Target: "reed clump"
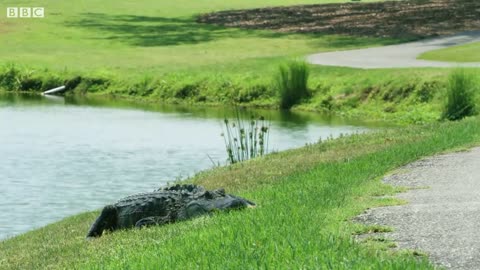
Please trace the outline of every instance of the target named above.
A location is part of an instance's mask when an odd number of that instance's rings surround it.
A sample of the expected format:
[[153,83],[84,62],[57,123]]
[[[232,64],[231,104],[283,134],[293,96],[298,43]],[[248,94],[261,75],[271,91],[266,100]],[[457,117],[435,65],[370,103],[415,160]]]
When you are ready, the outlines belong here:
[[442,118],[451,121],[460,120],[468,116],[474,115],[477,113],[476,102],[476,98],[475,96],[478,89],[478,80],[474,74],[463,69],[457,69],[451,73],[448,80],[447,93],[446,95],[447,99],[443,109]]
[[308,80],[310,71],[308,65],[303,61],[294,60],[280,66],[275,78],[275,82],[280,95],[280,108],[285,109],[290,109],[294,105],[299,103],[303,99],[309,97],[308,84]]
[[240,115],[239,112],[234,120],[224,119],[224,131],[221,135],[224,139],[229,164],[233,164],[264,155],[264,154],[268,153],[268,149],[270,124],[263,116],[256,118],[253,115],[249,121],[241,119]]

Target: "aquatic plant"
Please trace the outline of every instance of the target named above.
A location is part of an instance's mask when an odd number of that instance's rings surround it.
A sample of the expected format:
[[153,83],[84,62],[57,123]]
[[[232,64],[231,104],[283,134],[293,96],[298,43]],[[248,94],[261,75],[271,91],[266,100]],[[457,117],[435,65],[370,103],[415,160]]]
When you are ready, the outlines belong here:
[[224,131],[221,135],[224,139],[226,150],[228,157],[228,162],[232,164],[243,161],[263,155],[268,152],[268,144],[270,124],[263,116],[256,118],[253,115],[249,121],[241,119],[239,111],[237,111],[236,118],[231,121],[228,119],[224,119]]

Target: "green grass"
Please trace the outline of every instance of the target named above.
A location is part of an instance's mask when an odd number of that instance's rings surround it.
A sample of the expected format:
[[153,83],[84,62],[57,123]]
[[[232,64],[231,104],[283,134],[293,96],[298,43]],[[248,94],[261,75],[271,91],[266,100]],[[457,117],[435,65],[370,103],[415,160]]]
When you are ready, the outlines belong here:
[[434,269],[423,256],[415,256],[418,252],[395,252],[389,249],[393,244],[381,239],[358,243],[353,240],[353,234],[375,230],[385,231],[390,229],[366,227],[350,222],[351,218],[369,207],[396,204],[400,202],[380,196],[398,191],[381,183],[380,178],[391,170],[422,157],[447,150],[463,148],[480,142],[480,119],[470,118],[463,121],[388,130],[375,133],[349,136],[284,152],[273,154],[243,163],[204,172],[189,180],[210,188],[224,186],[226,190],[253,200],[258,204],[257,208],[214,215],[160,227],[110,233],[92,241],[84,240],[85,234],[98,212],[84,213],[0,243],[0,269],[189,269],[193,268],[234,269],[268,268],[275,269]]
[[[147,0],[120,3],[114,0],[104,0],[101,5],[96,0],[87,0],[68,2],[53,0],[47,0],[40,3],[46,10],[46,19],[6,19],[3,15],[0,19],[0,33],[2,40],[0,47],[0,58],[2,62],[14,62],[21,65],[58,71],[68,70],[87,73],[101,71],[135,77],[145,73],[158,76],[165,73],[214,71],[221,72],[237,72],[237,65],[247,65],[249,69],[263,69],[258,62],[250,60],[302,55],[311,52],[365,46],[381,45],[395,40],[341,37],[337,36],[281,34],[268,31],[254,31],[228,28],[196,23],[195,16],[202,13],[222,10],[261,7],[275,5],[281,5],[344,2],[337,0],[269,0],[265,1],[243,0],[224,1],[220,0],[205,1],[179,0],[174,3],[166,0]],[[39,6],[38,1],[30,0],[16,1],[9,0],[0,2],[0,8],[4,10],[11,6]]]
[[280,96],[280,109],[290,109],[294,105],[298,103],[303,99],[307,98],[309,94],[308,89],[309,67],[305,62],[296,60],[298,61],[291,61],[280,66],[278,73],[276,76],[276,81],[274,86],[278,89]]
[[427,52],[419,56],[419,59],[432,60],[436,61],[459,62],[480,62],[480,42],[476,42],[463,45],[455,46],[443,49],[436,50]]
[[477,112],[477,105],[479,94],[480,77],[463,69],[453,71],[449,78],[447,92],[447,100],[444,106],[442,116],[444,119],[453,120],[459,120],[465,117],[475,115]]

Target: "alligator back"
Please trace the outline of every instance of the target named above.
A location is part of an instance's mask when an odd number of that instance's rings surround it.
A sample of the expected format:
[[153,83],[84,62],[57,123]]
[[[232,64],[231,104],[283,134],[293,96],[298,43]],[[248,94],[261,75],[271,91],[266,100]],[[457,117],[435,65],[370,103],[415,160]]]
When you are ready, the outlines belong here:
[[152,225],[158,225],[187,219],[202,215],[215,210],[225,210],[242,208],[256,205],[245,199],[232,195],[226,194],[223,189],[208,191],[201,186],[191,185],[177,185],[169,187],[162,188],[152,192],[136,194],[124,198],[111,205],[105,207],[90,229],[87,237],[96,237],[101,236],[104,230],[113,230]]
[[140,219],[153,216],[162,216],[172,221],[184,219],[183,214],[186,205],[197,198],[204,195],[206,191],[203,187],[194,185],[176,185],[174,186],[159,189],[153,192],[136,194],[124,198],[118,201],[114,204],[118,213],[118,221],[117,223],[119,228],[126,228],[135,226]]

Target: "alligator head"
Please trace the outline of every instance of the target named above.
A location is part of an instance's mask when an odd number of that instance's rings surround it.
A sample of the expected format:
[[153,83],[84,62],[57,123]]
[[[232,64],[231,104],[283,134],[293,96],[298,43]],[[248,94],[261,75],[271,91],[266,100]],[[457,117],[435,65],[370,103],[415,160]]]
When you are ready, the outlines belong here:
[[114,206],[110,205],[106,205],[108,206],[104,207],[100,215],[91,227],[87,235],[87,238],[92,237],[97,237],[102,235],[104,229],[105,230],[114,230],[117,224],[117,210]]
[[226,194],[224,189],[217,189],[212,191],[206,191],[195,199],[186,205],[185,214],[186,219],[194,217],[218,210],[225,210],[240,209],[248,207],[255,207],[254,203],[248,200],[230,194]]

